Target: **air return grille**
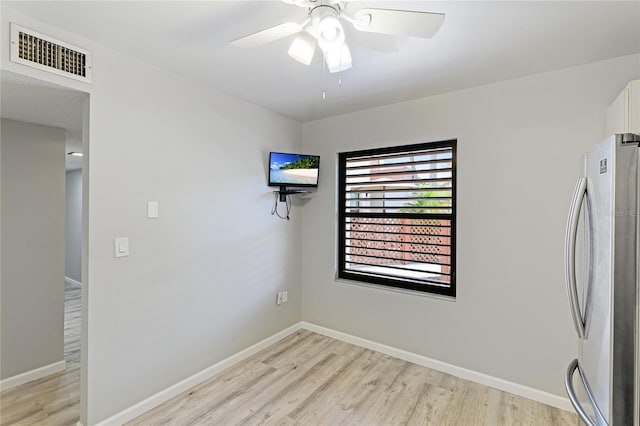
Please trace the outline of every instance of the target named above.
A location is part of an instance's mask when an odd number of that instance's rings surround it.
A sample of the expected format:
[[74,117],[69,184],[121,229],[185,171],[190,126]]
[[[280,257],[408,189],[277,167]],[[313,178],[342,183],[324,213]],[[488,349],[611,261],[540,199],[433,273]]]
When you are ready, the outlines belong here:
[[11,28],[11,61],[64,76],[87,82],[91,82],[91,56],[88,51],[68,44],[12,23]]

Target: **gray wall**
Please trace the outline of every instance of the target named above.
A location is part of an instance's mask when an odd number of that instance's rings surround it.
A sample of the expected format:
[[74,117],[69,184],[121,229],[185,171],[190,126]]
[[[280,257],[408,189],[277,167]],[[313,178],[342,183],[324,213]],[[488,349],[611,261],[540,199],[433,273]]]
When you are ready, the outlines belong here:
[[[605,109],[629,80],[640,75],[640,56],[636,55],[364,111],[303,124],[304,150],[318,149],[324,166],[318,191],[303,212],[303,320],[564,397],[562,378],[568,362],[577,355],[577,342],[570,318],[563,277],[563,243],[567,209],[584,152],[604,137]],[[454,302],[355,285],[335,280],[336,250],[336,153],[343,151],[449,139],[458,138],[457,298]]]
[[1,170],[0,180],[1,190],[1,260],[0,285],[1,313],[0,378],[6,378],[63,360],[64,282],[64,204],[65,178],[64,149],[65,137],[64,130],[10,120],[2,119],[0,132]]
[[[300,210],[294,210],[292,221],[282,221],[269,214],[274,198],[266,179],[268,152],[297,150],[301,133],[301,124],[263,109],[220,94],[124,56],[94,48],[94,70],[110,70],[95,79],[91,96],[89,234],[89,271],[83,278],[83,290],[88,289],[88,390],[89,418],[85,424],[92,424],[126,408],[295,323],[300,321]],[[131,256],[114,259],[113,237],[129,237]],[[152,200],[159,201],[159,219],[146,219],[146,202]],[[289,303],[279,306],[274,305],[277,291],[289,288]]]
[[[287,152],[300,150],[301,123],[216,91],[81,38],[23,16],[2,5],[2,31],[8,33],[10,21],[93,51],[93,83],[89,85],[9,62],[7,49],[3,48],[1,68],[89,92],[89,146],[82,146],[89,163],[84,169],[87,226],[87,269],[83,269],[83,332],[88,334],[87,346],[83,346],[83,378],[82,423],[90,426],[300,321],[301,206],[294,207],[291,221],[283,221],[269,214],[275,197],[267,185],[268,156],[269,150]],[[130,240],[130,257],[114,258],[114,237],[126,237]],[[146,219],[146,201],[159,201],[160,218]],[[289,302],[280,306],[274,305],[278,290],[289,289]]]
[[81,271],[81,250],[82,228],[82,170],[74,170],[66,172],[66,190],[65,195],[66,199],[65,214],[65,239],[66,243],[65,264],[65,276],[78,282],[82,282]]

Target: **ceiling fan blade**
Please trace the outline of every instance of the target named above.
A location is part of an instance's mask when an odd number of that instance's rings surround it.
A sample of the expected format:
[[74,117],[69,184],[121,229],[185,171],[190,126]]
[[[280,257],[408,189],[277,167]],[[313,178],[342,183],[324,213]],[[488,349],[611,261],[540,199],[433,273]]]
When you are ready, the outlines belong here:
[[234,46],[242,48],[255,48],[298,32],[301,30],[301,25],[297,23],[288,22],[271,27],[243,37],[234,40],[229,43]]
[[414,11],[395,10],[364,8],[355,13],[354,18],[354,25],[356,29],[362,31],[395,35],[403,35],[426,38],[431,38],[439,29],[444,21],[445,15],[440,13],[434,13]]

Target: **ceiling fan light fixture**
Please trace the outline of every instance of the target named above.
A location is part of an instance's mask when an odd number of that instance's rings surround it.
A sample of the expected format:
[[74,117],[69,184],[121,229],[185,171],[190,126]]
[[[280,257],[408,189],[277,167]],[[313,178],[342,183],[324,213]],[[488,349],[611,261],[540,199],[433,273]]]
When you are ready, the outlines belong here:
[[345,42],[340,46],[336,47],[329,50],[325,51],[325,61],[328,69],[330,73],[334,73],[343,71],[352,67],[352,59],[349,48]]
[[306,31],[300,31],[290,46],[288,53],[292,58],[305,65],[309,65],[313,58],[317,41]]
[[[425,38],[431,38],[438,32],[444,21],[446,14],[413,10],[404,10],[369,8],[360,9],[351,14],[345,11],[346,0],[281,0],[286,3],[307,9],[307,17],[302,23],[287,22],[232,40],[231,44],[237,47],[256,47],[296,34],[295,38],[289,47],[288,54],[296,60],[306,65],[311,64],[317,45],[321,48],[327,68],[332,73],[340,72],[352,67],[352,59],[350,51],[345,41],[344,21],[350,23],[356,30],[372,33]],[[338,84],[341,85],[341,77]]]
[[325,15],[320,21],[318,25],[318,45],[325,51],[327,51],[343,45],[345,41],[345,34],[342,25],[337,17],[332,15]]

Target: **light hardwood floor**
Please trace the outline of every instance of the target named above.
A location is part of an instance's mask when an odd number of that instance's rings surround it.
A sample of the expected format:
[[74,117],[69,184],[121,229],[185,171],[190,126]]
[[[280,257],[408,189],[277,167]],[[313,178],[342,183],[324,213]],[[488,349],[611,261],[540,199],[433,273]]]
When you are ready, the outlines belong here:
[[80,377],[80,341],[81,289],[72,285],[65,284],[65,295],[64,354],[67,365],[66,370],[0,393],[0,425],[4,426],[13,425],[75,425],[79,421]]
[[467,381],[379,353],[306,331],[299,331],[250,358],[165,403],[134,420],[128,425],[259,425],[263,424],[286,425],[470,425],[578,425],[578,420],[575,414]]
[[[129,423],[133,425],[254,425],[263,424],[286,425],[461,425],[465,426],[530,425],[578,425],[578,419],[574,414],[467,381],[423,367],[307,331],[299,331],[222,373],[161,405]],[[0,397],[0,425],[75,425],[79,418],[79,370],[80,290],[67,287],[65,306],[65,356],[68,362],[67,370],[2,393]]]

